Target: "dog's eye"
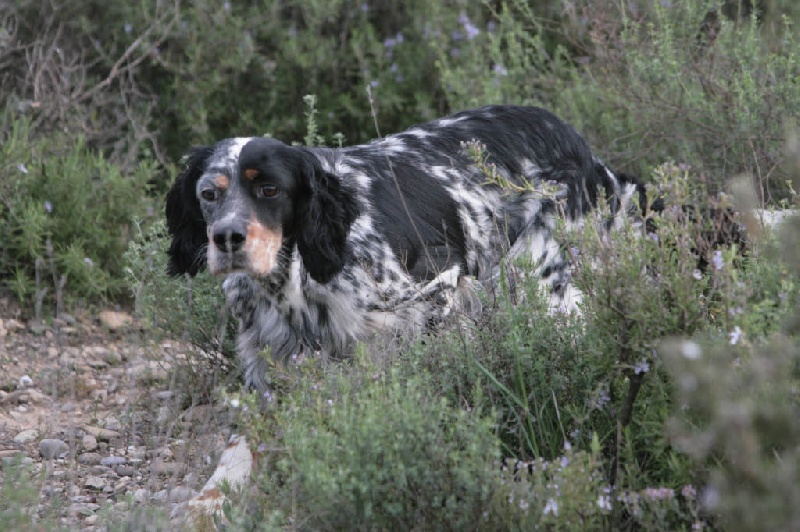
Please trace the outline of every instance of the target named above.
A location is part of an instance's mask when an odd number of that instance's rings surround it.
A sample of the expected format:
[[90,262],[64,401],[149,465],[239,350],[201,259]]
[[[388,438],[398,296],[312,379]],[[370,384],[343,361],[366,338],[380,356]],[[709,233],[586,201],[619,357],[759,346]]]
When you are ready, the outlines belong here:
[[262,198],[273,198],[278,194],[279,190],[277,186],[270,184],[264,184],[257,187],[257,197]]
[[200,191],[200,196],[203,200],[211,202],[216,201],[219,197],[219,191],[214,188],[208,188]]

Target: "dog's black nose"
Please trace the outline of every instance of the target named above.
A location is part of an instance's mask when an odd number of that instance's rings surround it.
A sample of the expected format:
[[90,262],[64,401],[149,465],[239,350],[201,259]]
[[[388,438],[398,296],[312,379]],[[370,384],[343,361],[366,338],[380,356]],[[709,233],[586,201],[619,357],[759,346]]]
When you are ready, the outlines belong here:
[[246,236],[242,228],[231,224],[226,224],[214,228],[213,241],[220,251],[225,252],[236,252],[241,249],[246,239]]

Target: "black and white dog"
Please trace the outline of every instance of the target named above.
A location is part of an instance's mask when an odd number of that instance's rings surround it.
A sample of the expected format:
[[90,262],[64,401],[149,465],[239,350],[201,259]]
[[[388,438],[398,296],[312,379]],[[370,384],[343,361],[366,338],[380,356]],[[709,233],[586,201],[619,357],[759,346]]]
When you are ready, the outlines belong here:
[[212,273],[226,276],[223,287],[230,309],[240,321],[238,347],[247,383],[262,391],[269,387],[268,363],[260,356],[265,347],[278,360],[297,353],[321,351],[333,356],[346,355],[355,342],[380,332],[407,336],[423,330],[451,313],[474,307],[474,282],[490,283],[510,261],[524,257],[549,293],[553,307],[572,310],[580,297],[569,283],[569,264],[553,234],[559,214],[576,225],[603,195],[612,209],[608,225],[625,216],[640,216],[632,197],[644,198],[644,188],[634,179],[614,172],[594,156],[586,140],[573,128],[543,108],[512,106],[488,106],[425,123],[367,144],[335,149],[291,146],[269,138],[230,138],[211,146],[194,149],[168,195],[166,213],[171,239],[169,273],[194,275],[206,265]]

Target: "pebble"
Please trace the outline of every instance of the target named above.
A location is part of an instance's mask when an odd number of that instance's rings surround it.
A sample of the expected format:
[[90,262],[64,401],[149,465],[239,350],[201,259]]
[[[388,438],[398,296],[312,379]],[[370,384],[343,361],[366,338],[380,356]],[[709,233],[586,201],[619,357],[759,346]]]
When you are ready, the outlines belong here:
[[133,500],[138,503],[143,503],[147,502],[150,496],[150,492],[144,488],[138,488],[133,493]]
[[39,448],[40,454],[44,460],[50,460],[60,458],[69,452],[69,447],[67,443],[59,439],[46,438],[41,440]]
[[13,442],[17,444],[26,444],[34,441],[38,436],[38,431],[35,429],[27,429],[20,432],[13,438]]
[[151,471],[153,474],[164,475],[169,475],[174,474],[178,472],[183,468],[183,464],[179,462],[172,462],[154,461],[151,466]]
[[133,319],[130,314],[124,312],[112,311],[101,311],[98,317],[102,326],[112,331],[120,330],[128,327],[133,323]]
[[103,440],[107,441],[114,438],[118,438],[122,435],[117,431],[109,429],[97,427],[89,425],[85,425],[83,428],[86,433],[93,436],[99,440]]
[[26,329],[24,325],[21,321],[14,319],[5,320],[3,324],[4,328],[9,332],[13,332],[18,331]]
[[194,493],[192,489],[188,487],[179,485],[175,487],[168,491],[167,500],[171,503],[179,503],[188,500],[194,496]]
[[100,465],[111,467],[116,466],[123,465],[127,463],[127,459],[125,457],[115,456],[111,456],[100,459]]
[[97,440],[93,435],[88,434],[83,436],[82,441],[82,446],[85,452],[90,452],[96,450],[98,446]]
[[90,452],[86,452],[78,456],[77,459],[78,463],[85,465],[99,465],[102,458],[99,453]]
[[101,491],[107,486],[107,482],[104,478],[97,476],[90,476],[84,481],[84,486],[89,489],[97,491]]
[[126,477],[131,477],[135,474],[135,470],[133,467],[126,465],[121,465],[116,468],[116,471],[118,475]]

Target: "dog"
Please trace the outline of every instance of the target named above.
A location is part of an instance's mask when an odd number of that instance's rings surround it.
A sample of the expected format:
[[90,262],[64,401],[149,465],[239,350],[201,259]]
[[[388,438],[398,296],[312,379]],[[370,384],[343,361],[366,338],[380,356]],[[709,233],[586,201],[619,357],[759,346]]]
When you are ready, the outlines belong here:
[[[265,395],[270,389],[269,362],[262,353],[280,361],[301,354],[349,355],[356,343],[376,336],[409,337],[437,327],[452,315],[480,313],[479,290],[489,294],[502,278],[511,285],[516,277],[534,276],[548,296],[551,310],[574,312],[582,296],[570,282],[570,262],[557,237],[557,223],[578,229],[602,200],[609,208],[604,227],[610,230],[626,221],[639,224],[647,232],[649,209],[665,210],[658,200],[649,206],[645,187],[635,176],[615,172],[593,153],[585,139],[574,128],[543,108],[499,105],[460,112],[365,144],[335,149],[294,146],[263,137],[230,138],[191,151],[167,196],[166,214],[170,243],[168,274],[195,276],[203,267],[222,277],[227,305],[239,322],[237,346],[246,384]],[[219,484],[244,485],[254,459],[245,439],[234,436],[221,458],[219,468],[188,508],[207,515],[220,509],[223,499]],[[704,215],[691,208],[681,211],[692,217]],[[732,223],[723,212],[720,224]]]
[[263,392],[269,389],[269,363],[261,354],[266,349],[277,360],[304,353],[321,352],[333,357],[347,356],[356,342],[378,335],[409,337],[435,326],[456,312],[474,312],[479,304],[475,287],[489,286],[500,278],[501,270],[523,258],[546,291],[553,309],[576,310],[581,295],[569,284],[569,263],[554,235],[559,216],[574,225],[604,197],[611,209],[610,228],[618,219],[641,213],[632,198],[644,199],[644,188],[635,177],[613,172],[591,150],[584,138],[572,127],[545,109],[499,104],[461,112],[361,145],[335,149],[292,146],[267,137],[232,138],[192,150],[166,198],[166,217],[171,240],[168,271],[172,275],[194,275],[207,266],[212,274],[225,276],[223,288],[229,308],[240,323],[237,344],[247,385]]

